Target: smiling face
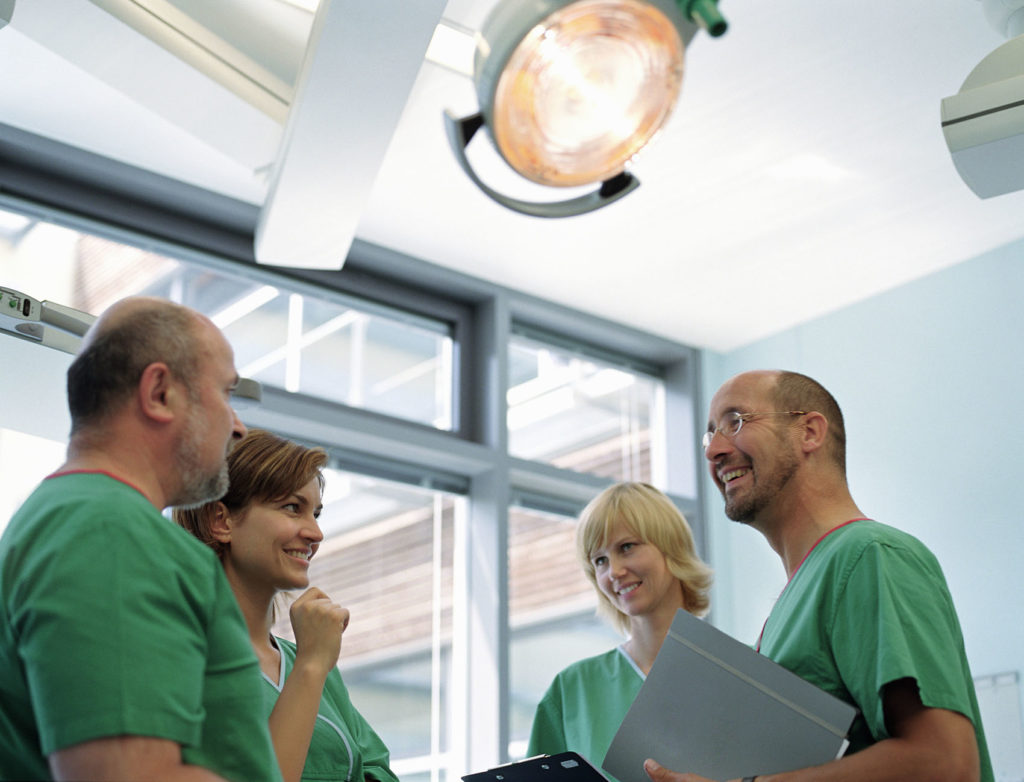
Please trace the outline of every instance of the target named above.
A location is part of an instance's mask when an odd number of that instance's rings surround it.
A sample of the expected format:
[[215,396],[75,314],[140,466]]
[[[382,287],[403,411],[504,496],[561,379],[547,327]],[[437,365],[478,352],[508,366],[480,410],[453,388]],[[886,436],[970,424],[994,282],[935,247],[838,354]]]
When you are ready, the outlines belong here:
[[309,584],[309,563],[324,537],[317,520],[322,509],[319,481],[315,478],[285,497],[275,500],[252,503],[240,513],[229,516],[227,520],[228,536],[222,560],[232,586],[246,587],[254,592],[273,593],[280,590],[306,588]]
[[660,614],[673,616],[678,608],[684,607],[685,600],[681,583],[670,571],[664,555],[657,547],[643,539],[620,521],[611,525],[607,537],[591,554],[597,586],[612,605],[628,617],[631,624],[640,618]]
[[[800,466],[799,456],[790,439],[792,421],[783,417],[766,416],[749,419],[735,436],[729,437],[720,432],[715,434],[705,452],[712,479],[723,495],[727,517],[735,521],[754,523],[781,496]],[[752,372],[737,376],[722,386],[712,399],[709,414],[708,431],[713,431],[727,412],[766,412],[775,410],[773,390],[776,374],[764,372]]]

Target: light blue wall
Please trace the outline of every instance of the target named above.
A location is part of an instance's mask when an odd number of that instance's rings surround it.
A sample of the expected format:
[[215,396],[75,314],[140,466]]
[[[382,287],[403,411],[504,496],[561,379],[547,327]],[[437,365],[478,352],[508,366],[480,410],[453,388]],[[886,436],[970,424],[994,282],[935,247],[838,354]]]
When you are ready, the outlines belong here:
[[[1024,669],[1024,389],[1024,241],[1000,249],[728,354],[706,353],[703,357],[704,404],[723,381],[737,372],[757,368],[784,368],[803,372],[821,381],[838,399],[847,422],[849,480],[855,500],[866,514],[912,533],[933,549],[943,566],[960,615],[973,672],[979,675]],[[712,557],[718,576],[714,607],[716,624],[743,640],[753,640],[785,580],[780,563],[759,533],[726,520],[717,489],[705,479]]]

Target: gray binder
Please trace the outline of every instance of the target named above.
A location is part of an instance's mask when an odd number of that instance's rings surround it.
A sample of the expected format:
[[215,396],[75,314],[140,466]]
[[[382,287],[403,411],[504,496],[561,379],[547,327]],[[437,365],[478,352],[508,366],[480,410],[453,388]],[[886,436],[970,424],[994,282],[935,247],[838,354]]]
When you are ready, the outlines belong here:
[[687,612],[680,610],[647,678],[616,735],[603,762],[603,768],[623,782],[650,782],[641,765],[649,757],[674,771],[696,773],[716,781],[780,772],[822,764],[841,756],[848,744],[846,737],[857,710]]

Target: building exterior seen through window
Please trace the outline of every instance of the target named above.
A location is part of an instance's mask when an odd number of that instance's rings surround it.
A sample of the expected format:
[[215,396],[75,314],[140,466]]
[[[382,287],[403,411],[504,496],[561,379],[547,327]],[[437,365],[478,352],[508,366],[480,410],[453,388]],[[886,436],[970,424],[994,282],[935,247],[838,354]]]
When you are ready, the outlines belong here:
[[652,481],[654,473],[662,474],[663,450],[657,447],[660,438],[652,436],[652,431],[663,429],[663,389],[660,379],[529,338],[514,336],[509,345],[508,431],[510,455],[618,480]]
[[518,507],[510,508],[508,548],[510,649],[509,704],[510,737],[508,751],[511,758],[524,758],[534,710],[556,673],[574,661],[606,651],[622,641],[614,629],[595,615],[596,601],[593,588],[583,574],[575,553],[575,518]]
[[[340,668],[353,701],[390,748],[395,772],[404,780],[429,780],[448,748],[442,717],[446,710],[451,659],[453,595],[453,540],[457,514],[464,516],[462,497],[329,468],[325,470],[324,506],[319,521],[325,537],[310,565],[310,581],[350,609],[350,625],[343,636]],[[287,607],[301,592],[285,594],[277,601],[274,634],[294,640],[287,617]]]

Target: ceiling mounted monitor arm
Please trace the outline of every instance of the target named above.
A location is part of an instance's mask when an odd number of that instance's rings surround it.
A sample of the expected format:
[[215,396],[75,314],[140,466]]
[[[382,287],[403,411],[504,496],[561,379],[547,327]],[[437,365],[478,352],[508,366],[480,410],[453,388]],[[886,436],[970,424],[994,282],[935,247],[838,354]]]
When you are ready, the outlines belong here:
[[460,166],[473,183],[490,198],[509,209],[529,216],[555,218],[574,216],[596,210],[617,200],[638,187],[640,183],[633,175],[623,172],[603,182],[597,190],[581,196],[557,202],[530,202],[506,196],[484,183],[473,169],[466,155],[465,149],[475,134],[485,123],[480,112],[458,119],[451,112],[445,111],[445,123],[449,142]]

